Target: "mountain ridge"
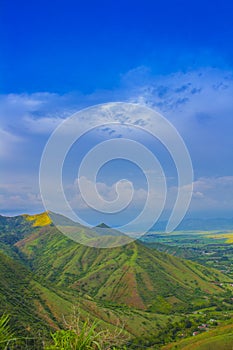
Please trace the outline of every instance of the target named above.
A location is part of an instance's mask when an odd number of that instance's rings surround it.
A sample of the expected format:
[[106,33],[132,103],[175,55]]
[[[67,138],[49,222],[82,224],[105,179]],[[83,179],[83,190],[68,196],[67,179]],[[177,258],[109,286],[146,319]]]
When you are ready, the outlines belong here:
[[[32,276],[33,286],[29,284],[28,289],[29,294],[36,290],[31,300],[36,306],[36,312],[40,314],[45,323],[53,327],[59,327],[62,321],[62,314],[67,315],[71,310],[73,304],[79,303],[79,307],[82,318],[87,317],[100,320],[102,327],[119,327],[119,324],[124,324],[125,331],[135,335],[142,334],[157,328],[157,324],[166,324],[171,314],[176,318],[180,312],[191,312],[203,306],[209,306],[214,300],[221,299],[229,290],[229,283],[233,281],[217,270],[207,268],[201,265],[151,249],[136,241],[124,246],[113,248],[95,248],[75,242],[64,235],[51,223],[43,220],[38,222],[38,215],[31,220],[24,216],[9,218],[0,218],[0,249],[2,253],[8,254],[15,264],[20,264],[24,266],[24,275]],[[76,227],[82,233],[85,228],[81,225]],[[98,228],[102,230],[112,230],[104,228]],[[92,233],[91,229],[87,228],[88,232]],[[12,306],[8,309],[12,310]]]
[[[55,226],[42,227],[33,234],[18,241],[15,246],[30,262],[36,272],[42,275],[48,280],[63,285],[68,284],[72,289],[85,294],[89,292],[92,297],[107,301],[112,301],[143,309],[147,309],[155,295],[167,298],[171,295],[175,295],[180,303],[184,303],[187,298],[193,293],[193,288],[200,289],[199,295],[211,294],[214,290],[218,295],[222,290],[213,282],[221,279],[227,281],[227,276],[221,275],[218,271],[208,270],[200,265],[170,256],[150,249],[137,242],[133,242],[125,246],[106,249],[88,247],[72,241],[58,231]],[[157,292],[159,288],[162,295]],[[146,286],[141,288],[142,283]],[[130,296],[131,291],[134,297]]]

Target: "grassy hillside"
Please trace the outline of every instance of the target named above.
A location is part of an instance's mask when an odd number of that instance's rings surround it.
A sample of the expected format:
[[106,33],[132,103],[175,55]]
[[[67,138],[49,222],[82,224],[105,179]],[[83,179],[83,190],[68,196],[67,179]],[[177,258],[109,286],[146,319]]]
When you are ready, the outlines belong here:
[[[13,218],[0,217],[0,249],[10,256],[3,256],[0,265],[6,266],[2,270],[2,299],[7,290],[6,302],[0,309],[1,314],[6,311],[20,320],[25,330],[30,327],[28,323],[37,324],[38,329],[42,323],[47,327],[58,328],[64,326],[63,322],[72,312],[73,305],[77,306],[82,320],[88,317],[92,320],[99,320],[101,328],[113,329],[124,327],[125,331],[132,335],[152,334],[161,327],[165,327],[171,320],[175,322],[194,310],[211,306],[214,300],[225,300],[230,296],[229,285],[230,279],[225,275],[213,269],[151,249],[137,242],[115,248],[103,249],[92,248],[76,243],[59,232],[45,213],[33,216],[24,216]],[[92,239],[96,233],[92,230],[76,224],[74,229],[82,235],[86,233]],[[103,239],[107,239],[112,230],[107,227],[98,227],[98,234],[102,234]],[[25,309],[19,301],[15,309],[12,300],[17,297],[25,303]],[[23,311],[31,313],[32,318],[27,318]],[[71,227],[72,221],[65,222]],[[118,232],[113,232],[116,238]],[[11,276],[7,284],[6,279]]]
[[51,329],[57,329],[65,327],[64,321],[69,322],[75,308],[77,313],[80,315],[81,321],[87,319],[99,321],[99,328],[113,330],[116,328],[120,328],[124,326],[126,332],[135,334],[137,327],[141,327],[142,333],[148,329],[153,329],[155,322],[160,322],[165,325],[167,317],[163,316],[147,315],[143,312],[135,312],[129,309],[107,308],[99,303],[86,296],[81,296],[66,289],[57,287],[51,284],[41,282],[41,278],[27,270],[22,264],[13,260],[0,252],[0,315],[5,314],[10,315],[12,327],[17,334],[29,336],[43,334],[46,336],[50,333]]
[[189,303],[190,307],[202,302],[206,302],[206,298],[223,293],[227,285],[220,286],[220,282],[231,282],[228,277],[213,269],[208,269],[198,264],[147,248],[140,243],[134,242],[128,245],[110,249],[97,249],[81,245],[69,239],[63,235],[54,227],[50,225],[38,228],[29,235],[15,243],[16,247],[30,265],[34,272],[60,287],[66,287],[82,295],[86,295],[106,303],[112,302],[137,308],[143,310],[150,310],[155,312],[168,313],[173,309]]
[[1,253],[0,254],[0,298],[1,302],[0,309],[1,314],[5,313],[10,315],[16,329],[30,332],[31,328],[34,333],[37,330],[49,330],[49,325],[51,326],[58,327],[57,321],[53,317],[52,313],[46,312],[46,321],[44,317],[45,313],[44,312],[45,304],[46,300],[43,298],[41,286],[32,279],[32,275],[24,266]]
[[207,332],[182,340],[182,341],[170,344],[161,348],[161,350],[218,350],[232,350],[233,346],[233,324],[223,326],[219,327],[214,330]]
[[29,233],[31,232],[32,228],[32,224],[26,220],[24,216],[8,217],[0,216],[0,241],[5,244],[12,245],[20,239],[24,237]]
[[[63,236],[51,225],[44,225],[44,220],[38,221],[37,215],[31,220],[26,216],[13,218],[1,218],[2,225],[0,235],[0,314],[6,313],[10,315],[15,329],[24,334],[34,334],[38,331],[43,332],[49,332],[51,328],[56,329],[64,326],[64,319],[69,319],[73,312],[74,305],[83,321],[87,318],[91,320],[97,319],[100,323],[101,328],[112,329],[124,327],[125,331],[131,334],[136,334],[145,332],[149,329],[153,329],[157,323],[166,324],[168,316],[164,315],[148,314],[146,312],[116,305],[106,305],[98,299],[96,300],[86,293],[80,292],[75,289],[70,288],[69,283],[60,283],[50,276],[51,270],[53,263],[46,263],[47,259],[53,258],[46,254],[43,258],[47,266],[33,267],[37,264],[36,255],[40,256],[43,250],[49,243],[48,237],[52,238],[51,233],[56,232],[56,238],[52,245],[52,250],[55,254],[59,250],[61,255],[63,255],[63,244],[70,243],[77,245]],[[28,245],[29,252],[31,248],[30,258],[23,256],[21,251],[13,243],[17,241]],[[65,275],[65,271],[62,275],[62,280]],[[24,241],[19,240],[24,236]],[[7,239],[8,235],[13,239]],[[31,260],[34,255],[35,260]]]

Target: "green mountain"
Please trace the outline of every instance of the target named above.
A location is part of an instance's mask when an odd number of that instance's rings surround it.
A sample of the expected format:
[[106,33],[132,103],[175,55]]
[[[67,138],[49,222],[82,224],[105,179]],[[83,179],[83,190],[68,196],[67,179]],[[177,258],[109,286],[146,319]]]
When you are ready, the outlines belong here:
[[[131,306],[139,309],[146,310],[152,308],[156,310],[157,298],[163,298],[168,309],[181,305],[191,300],[199,299],[216,294],[221,294],[224,290],[219,284],[223,282],[230,282],[229,278],[218,271],[204,267],[192,262],[150,249],[137,242],[131,243],[127,245],[109,249],[100,249],[88,247],[77,243],[62,235],[55,226],[48,225],[42,227],[38,227],[34,232],[17,241],[14,245],[36,274],[61,287],[66,287],[83,295],[87,295],[98,300]],[[81,235],[84,227],[80,227]]]
[[[60,233],[53,225],[48,218],[46,213],[34,216],[11,217],[7,218],[1,217],[0,246],[0,266],[1,270],[0,293],[0,314],[7,313],[12,317],[13,328],[22,335],[32,333],[34,336],[38,331],[47,333],[50,332],[51,328],[56,329],[60,327],[64,327],[64,320],[69,320],[73,314],[73,309],[76,309],[81,320],[98,320],[100,329],[104,329],[112,330],[124,327],[125,333],[136,334],[145,332],[149,329],[153,329],[158,321],[162,324],[166,323],[167,316],[151,314],[149,315],[143,311],[131,309],[126,306],[122,310],[122,307],[117,305],[106,305],[98,300],[94,300],[90,295],[78,292],[76,289],[69,288],[69,284],[60,285],[54,282],[34,267],[35,263],[32,260],[32,254],[29,259],[16,245],[27,242],[29,245],[33,245],[32,249],[40,255],[40,241],[49,237],[51,232],[55,232],[56,237],[53,248],[56,252],[56,245],[61,246],[64,240],[77,246],[78,244],[71,241]],[[36,237],[40,238],[36,243]],[[47,242],[44,242],[46,247]],[[19,302],[14,303],[15,300]]]
[[[19,300],[24,300],[26,312],[31,312],[34,318],[38,317],[38,327],[42,324],[55,328],[60,327],[65,317],[72,313],[72,306],[77,306],[82,318],[98,319],[103,327],[111,329],[124,326],[125,331],[135,335],[151,332],[159,326],[165,326],[169,317],[172,313],[174,319],[179,318],[179,313],[188,312],[209,305],[215,298],[219,300],[229,293],[229,283],[232,282],[227,276],[216,270],[207,268],[192,262],[172,256],[147,247],[135,241],[127,245],[114,248],[102,249],[89,247],[75,242],[64,235],[53,225],[47,213],[31,216],[26,215],[10,218],[0,217],[0,251],[2,251],[0,264],[6,266],[2,269],[1,282],[2,299],[6,290],[8,290],[5,304],[0,307],[0,313],[7,312],[20,318],[24,328],[29,327],[22,315],[20,304],[16,310],[10,300],[17,296]],[[76,233],[95,239],[97,233],[93,230],[78,224],[74,225]],[[109,235],[115,236],[115,231],[107,227],[99,227],[98,230],[104,230],[103,239],[108,239]],[[62,219],[62,224],[71,227],[71,221]],[[22,284],[23,290],[19,288],[18,284]]]

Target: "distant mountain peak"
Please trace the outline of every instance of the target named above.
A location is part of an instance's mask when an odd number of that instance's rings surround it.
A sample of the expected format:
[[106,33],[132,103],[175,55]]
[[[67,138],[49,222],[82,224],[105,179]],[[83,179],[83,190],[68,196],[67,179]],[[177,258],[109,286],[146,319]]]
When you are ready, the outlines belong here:
[[106,224],[103,222],[94,227],[97,228],[106,228],[110,229],[111,227]]

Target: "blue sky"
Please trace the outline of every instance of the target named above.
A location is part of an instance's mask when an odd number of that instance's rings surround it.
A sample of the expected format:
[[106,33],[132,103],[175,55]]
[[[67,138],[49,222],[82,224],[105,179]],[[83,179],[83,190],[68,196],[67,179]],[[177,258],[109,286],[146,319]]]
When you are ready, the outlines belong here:
[[89,93],[98,89],[111,89],[119,84],[121,75],[139,66],[148,66],[155,74],[165,74],[178,70],[185,70],[195,66],[220,64],[232,67],[233,59],[232,34],[233,36],[232,17],[233,5],[231,1],[195,1],[190,2],[179,0],[168,1],[164,0],[126,1],[40,1],[36,2],[28,1],[3,1],[1,3],[1,89],[2,93],[50,91],[61,93],[79,90],[85,93]]
[[[172,122],[184,139],[190,152],[194,168],[194,196],[188,215],[196,217],[223,216],[232,216],[233,196],[232,150],[233,108],[233,22],[233,5],[231,1],[104,1],[4,1],[0,5],[1,46],[0,55],[0,148],[1,174],[0,212],[6,214],[43,211],[38,184],[38,171],[41,154],[50,134],[61,121],[80,109],[94,104],[112,101],[125,101],[141,103],[156,109]],[[116,179],[116,170],[106,169],[106,174],[100,174],[101,189],[109,196],[111,185]],[[169,164],[169,157],[158,150],[161,162],[166,170],[168,179],[174,177],[174,169]],[[137,188],[143,190],[139,173],[135,178]],[[93,219],[112,222],[117,219],[100,216]],[[172,203],[175,183],[170,182],[169,189]],[[124,166],[129,174],[133,168]]]

